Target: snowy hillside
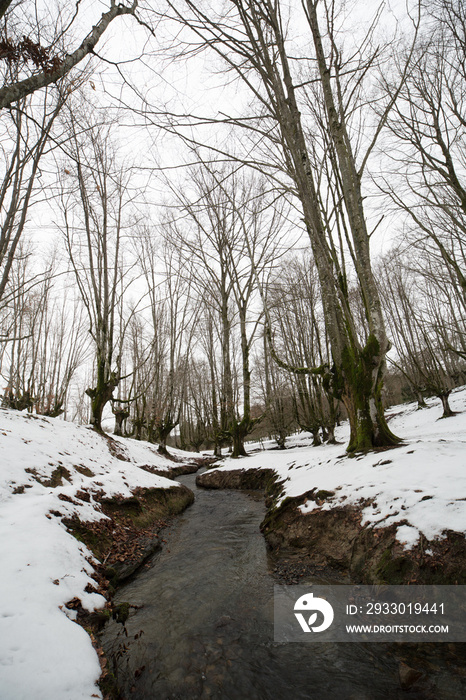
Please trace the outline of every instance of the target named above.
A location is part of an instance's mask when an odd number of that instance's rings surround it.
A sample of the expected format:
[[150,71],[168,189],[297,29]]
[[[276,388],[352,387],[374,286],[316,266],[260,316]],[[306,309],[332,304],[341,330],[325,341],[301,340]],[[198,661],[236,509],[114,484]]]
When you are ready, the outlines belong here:
[[[88,635],[82,627],[72,621],[76,611],[66,609],[63,605],[77,596],[86,610],[102,607],[106,601],[100,594],[85,591],[96,585],[92,577],[91,552],[66,531],[60,517],[78,515],[81,521],[90,521],[105,517],[94,509],[96,503],[92,493],[103,492],[108,496],[115,494],[129,496],[134,487],[173,488],[174,482],[140,469],[138,465],[149,465],[160,470],[167,470],[167,460],[157,454],[153,446],[135,441],[119,439],[117,444],[108,441],[89,429],[54,419],[49,419],[12,411],[0,410],[0,696],[2,700],[74,700],[102,696],[95,683],[100,675],[100,665]],[[91,494],[88,502],[81,497],[86,491]],[[109,445],[115,454],[120,452],[120,459],[110,453]],[[121,461],[122,454],[131,461]]]

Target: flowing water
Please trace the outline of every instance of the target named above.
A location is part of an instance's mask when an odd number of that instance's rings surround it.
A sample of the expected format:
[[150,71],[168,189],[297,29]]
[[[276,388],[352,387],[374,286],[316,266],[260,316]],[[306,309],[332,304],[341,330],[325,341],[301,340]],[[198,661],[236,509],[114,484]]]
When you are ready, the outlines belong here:
[[441,699],[454,700],[466,697],[464,679],[436,658],[422,660],[435,676],[409,692],[401,690],[398,677],[400,658],[395,648],[380,644],[277,644],[273,642],[273,583],[264,540],[258,529],[265,512],[263,498],[235,490],[213,491],[196,488],[194,474],[179,479],[195,492],[196,502],[176,520],[165,537],[167,542],[148,567],[118,592],[114,603],[128,601],[133,607],[125,626],[115,622],[109,623],[101,637],[107,656],[113,660],[119,685],[128,700],[194,700],[212,698],[218,700],[296,700],[311,698],[315,700]]

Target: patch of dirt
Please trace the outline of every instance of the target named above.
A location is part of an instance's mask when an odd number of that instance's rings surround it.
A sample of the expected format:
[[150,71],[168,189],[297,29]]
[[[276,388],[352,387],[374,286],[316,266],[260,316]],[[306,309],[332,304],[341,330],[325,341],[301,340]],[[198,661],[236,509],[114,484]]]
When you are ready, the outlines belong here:
[[65,479],[70,483],[72,483],[72,479],[71,474],[67,468],[59,464],[53,471],[49,479],[43,477],[41,478],[38,473],[36,469],[26,468],[24,471],[32,475],[35,480],[43,486],[49,488],[55,488],[59,486],[63,486],[63,479]]
[[131,461],[123,445],[115,440],[109,435],[105,433],[103,436],[107,443],[110,454],[116,458],[122,461],[130,462]]
[[81,474],[88,477],[92,477],[96,475],[87,467],[82,465],[73,465],[75,470]]

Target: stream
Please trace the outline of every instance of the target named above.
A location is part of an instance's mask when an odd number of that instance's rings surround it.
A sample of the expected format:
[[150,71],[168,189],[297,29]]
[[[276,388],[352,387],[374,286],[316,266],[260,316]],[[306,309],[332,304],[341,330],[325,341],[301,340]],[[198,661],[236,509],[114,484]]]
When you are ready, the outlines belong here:
[[113,602],[117,604],[127,600],[133,607],[125,626],[112,620],[104,629],[100,640],[108,658],[113,661],[115,676],[126,700],[194,700],[211,698],[218,700],[301,700],[385,700],[405,698],[411,700],[458,700],[466,697],[466,683],[454,666],[458,651],[453,651],[453,663],[440,645],[419,645],[430,649],[422,651],[423,670],[428,669],[428,681],[408,691],[401,690],[398,673],[400,661],[411,662],[402,655],[401,648],[415,645],[353,644],[278,644],[273,642],[273,578],[270,572],[271,566],[259,525],[265,514],[263,498],[255,494],[232,490],[206,490],[195,487],[195,474],[178,479],[195,492],[196,502],[176,519],[164,535],[165,546],[135,578],[118,591]]

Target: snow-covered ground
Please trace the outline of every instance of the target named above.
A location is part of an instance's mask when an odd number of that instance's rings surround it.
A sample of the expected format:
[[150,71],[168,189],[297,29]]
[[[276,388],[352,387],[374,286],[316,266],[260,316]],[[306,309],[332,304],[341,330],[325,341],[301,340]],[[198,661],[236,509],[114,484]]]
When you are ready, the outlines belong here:
[[[80,501],[75,494],[81,490],[129,496],[134,487],[172,487],[174,482],[140,469],[137,464],[151,465],[162,471],[173,465],[156,453],[154,446],[132,440],[118,439],[119,447],[129,461],[118,459],[110,453],[107,441],[89,429],[56,419],[51,419],[0,409],[0,700],[82,700],[102,696],[95,684],[100,675],[99,661],[86,631],[73,621],[75,612],[63,606],[77,595],[84,608],[91,611],[104,605],[105,599],[96,593],[85,592],[87,584],[96,585],[92,578],[91,552],[66,531],[60,519],[50,511],[69,517],[76,513],[83,522],[105,517],[94,509],[94,499]],[[59,465],[69,471],[69,481],[64,478],[62,487],[43,486],[38,480],[46,483]],[[74,503],[61,500],[60,496],[70,497]]]
[[[348,458],[344,452],[349,440],[349,431],[347,423],[337,429],[336,436],[340,444],[311,447],[312,437],[303,433],[290,438],[285,451],[269,451],[263,448],[272,447],[272,443],[264,443],[262,449],[241,460],[228,459],[221,469],[273,468],[284,482],[284,492],[280,499],[299,496],[313,489],[336,492],[334,496],[319,506],[311,499],[300,508],[305,513],[321,507],[325,511],[342,504],[358,504],[368,499],[370,503],[363,511],[363,523],[369,522],[382,527],[405,520],[407,524],[399,524],[396,537],[409,550],[418,540],[421,532],[429,539],[439,538],[446,529],[466,534],[466,387],[451,394],[450,405],[457,415],[441,420],[442,410],[440,400],[428,399],[428,409],[418,410],[415,403],[390,408],[387,413],[391,430],[404,440],[404,444],[396,449]],[[250,444],[246,447],[251,451],[259,445]]]
[[[74,613],[63,606],[76,595],[88,611],[105,604],[101,595],[84,591],[87,584],[93,585],[91,552],[65,531],[60,518],[49,514],[53,511],[69,517],[77,512],[81,520],[92,520],[103,516],[94,510],[92,497],[89,503],[75,498],[80,489],[127,495],[136,487],[171,487],[173,482],[140,469],[137,464],[149,464],[165,470],[168,462],[158,455],[153,446],[130,440],[116,439],[129,461],[122,461],[111,454],[106,441],[88,429],[58,420],[31,416],[13,411],[0,410],[0,700],[82,700],[102,696],[95,683],[100,674],[99,662],[88,635],[73,619]],[[317,507],[328,509],[336,504],[372,501],[364,510],[364,520],[383,526],[401,521],[397,536],[409,549],[417,540],[421,531],[429,539],[442,536],[444,529],[466,532],[466,388],[453,393],[450,404],[459,414],[442,421],[440,401],[429,400],[429,408],[417,412],[415,404],[389,409],[390,426],[406,443],[397,449],[350,458],[345,455],[349,429],[344,424],[337,432],[338,445],[313,448],[310,435],[300,434],[288,440],[289,449],[282,451],[261,449],[240,461],[228,459],[222,469],[265,467],[274,468],[284,482],[284,496],[298,496],[314,488],[335,492],[334,497],[318,506],[311,499],[301,509],[306,512]],[[59,465],[68,470],[70,480],[57,487],[43,486]],[[60,495],[73,499],[73,503],[60,499]]]

